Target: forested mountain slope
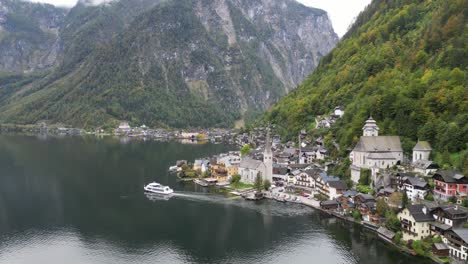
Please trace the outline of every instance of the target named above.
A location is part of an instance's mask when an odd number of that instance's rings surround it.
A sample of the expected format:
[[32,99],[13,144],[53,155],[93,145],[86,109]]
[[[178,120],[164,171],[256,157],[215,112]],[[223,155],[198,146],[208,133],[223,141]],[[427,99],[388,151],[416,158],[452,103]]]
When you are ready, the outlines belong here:
[[62,53],[58,64],[47,76],[6,76],[0,88],[0,122],[11,123],[33,123],[45,119],[81,127],[114,126],[121,120],[152,126],[189,127],[232,126],[236,120],[244,118],[249,119],[262,112],[299,84],[318,64],[319,60],[333,48],[338,40],[326,13],[322,10],[305,7],[293,0],[176,0],[158,1],[142,0],[136,1],[122,0],[94,6],[82,0],[77,6],[70,10],[60,30]]
[[[341,153],[355,144],[362,133],[361,129],[365,121],[370,115],[377,120],[383,135],[402,135],[404,150],[409,151],[418,139],[430,141],[438,154],[438,160],[445,164],[450,163],[458,167],[467,167],[468,119],[468,88],[467,69],[468,47],[467,0],[434,0],[430,1],[414,0],[374,0],[360,15],[351,29],[344,38],[330,54],[323,58],[317,69],[298,88],[283,99],[265,115],[265,120],[285,127],[284,134],[291,138],[302,128],[313,128],[314,116],[330,113],[336,105],[346,105],[345,115],[332,130],[333,134],[341,147]],[[447,153],[455,153],[449,158]]]

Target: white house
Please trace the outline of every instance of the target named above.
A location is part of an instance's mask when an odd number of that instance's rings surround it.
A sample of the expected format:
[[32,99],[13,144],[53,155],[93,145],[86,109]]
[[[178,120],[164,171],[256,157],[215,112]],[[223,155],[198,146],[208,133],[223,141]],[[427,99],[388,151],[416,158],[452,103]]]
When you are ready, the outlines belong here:
[[128,122],[121,122],[115,132],[119,134],[123,134],[128,133],[131,131],[131,128]]
[[351,177],[354,182],[357,183],[360,177],[360,171],[362,167],[367,169],[372,168],[374,172],[382,169],[389,168],[400,163],[403,158],[403,151],[401,145],[400,138],[397,136],[379,136],[378,132],[379,128],[374,119],[370,117],[362,129],[363,130],[363,134],[351,153],[349,157],[352,163],[351,168]]
[[344,114],[344,107],[342,106],[338,106],[336,107],[335,107],[334,111],[334,115],[337,116],[342,117]]
[[406,192],[406,193],[408,197],[411,201],[415,201],[419,199],[423,200],[425,196],[426,196],[429,189],[429,186],[427,182],[422,179],[416,177],[404,176],[399,179],[400,184],[399,189]]
[[397,216],[400,221],[401,225],[402,237],[404,241],[413,240],[420,240],[430,235],[430,223],[434,221],[434,219],[427,208],[424,205],[418,204],[414,205],[410,205],[399,213]]

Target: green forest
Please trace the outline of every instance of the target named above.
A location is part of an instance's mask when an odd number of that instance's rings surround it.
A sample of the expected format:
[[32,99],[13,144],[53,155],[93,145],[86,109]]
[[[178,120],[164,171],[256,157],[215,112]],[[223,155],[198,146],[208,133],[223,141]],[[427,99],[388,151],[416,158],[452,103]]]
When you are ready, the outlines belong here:
[[335,106],[342,105],[346,107],[345,114],[331,129],[330,134],[341,146],[339,155],[344,156],[346,149],[353,146],[361,135],[364,122],[370,115],[377,121],[382,135],[401,135],[404,150],[409,153],[417,140],[426,140],[431,143],[435,153],[433,158],[443,167],[455,167],[468,173],[468,110],[467,68],[468,48],[468,25],[466,19],[468,12],[468,0],[462,0],[393,0],[374,0],[359,16],[354,24],[337,47],[321,61],[319,66],[300,87],[283,99],[264,116],[263,121],[281,125],[283,135],[288,139],[293,139],[302,128],[312,129],[315,116],[331,113]]

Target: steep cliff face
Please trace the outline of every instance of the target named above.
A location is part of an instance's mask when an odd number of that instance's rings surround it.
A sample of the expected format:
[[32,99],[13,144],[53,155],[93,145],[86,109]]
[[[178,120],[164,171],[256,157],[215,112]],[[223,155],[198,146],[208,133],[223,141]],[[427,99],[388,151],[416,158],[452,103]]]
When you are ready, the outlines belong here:
[[[94,6],[82,1],[70,11],[60,32],[63,45],[63,55],[57,71],[40,83],[34,82],[16,93],[6,106],[1,108],[0,120],[17,123],[29,123],[46,118],[81,126],[93,126],[105,123],[114,123],[124,119],[149,125],[188,126],[229,126],[239,119],[252,117],[264,110],[298,85],[317,65],[321,57],[328,53],[338,41],[325,11],[306,7],[292,0],[203,0],[137,1],[122,0]],[[124,16],[125,10],[134,10],[133,14]]]
[[61,51],[59,36],[60,27],[67,13],[67,10],[44,4],[36,4],[14,0],[0,0],[0,71],[15,72],[28,72],[36,70],[43,70],[55,65],[58,55]]

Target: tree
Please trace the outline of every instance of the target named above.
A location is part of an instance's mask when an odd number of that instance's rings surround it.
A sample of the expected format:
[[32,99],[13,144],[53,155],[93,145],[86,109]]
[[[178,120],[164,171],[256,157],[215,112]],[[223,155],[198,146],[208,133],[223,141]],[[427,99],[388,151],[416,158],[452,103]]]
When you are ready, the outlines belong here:
[[263,185],[264,189],[268,191],[271,186],[271,182],[267,179],[265,179],[263,183]]
[[397,216],[394,211],[390,210],[388,210],[385,215],[386,221],[385,223],[387,228],[394,231],[398,231],[400,227],[400,222]]
[[231,176],[231,180],[230,180],[232,185],[236,188],[238,188],[240,184],[241,176],[239,174],[235,174]]
[[260,172],[258,172],[257,176],[256,176],[254,184],[254,188],[258,191],[261,191],[263,188],[263,182],[262,177]]
[[358,210],[354,210],[352,214],[355,221],[361,221],[362,217],[361,214]]
[[371,173],[372,172],[368,169],[361,168],[360,177],[360,178],[358,182],[361,185],[369,185],[370,183]]
[[250,144],[247,144],[243,146],[240,151],[241,152],[241,156],[244,156],[249,154],[250,152],[251,154],[252,149]]
[[435,201],[434,200],[432,192],[428,192],[426,196],[425,195],[425,200],[431,201]]
[[402,207],[405,208],[406,208],[409,202],[408,197],[406,191],[404,191],[402,197]]
[[380,200],[377,200],[376,210],[379,215],[382,216],[386,215],[387,210],[389,210],[389,208],[387,204],[383,199],[378,199]]

